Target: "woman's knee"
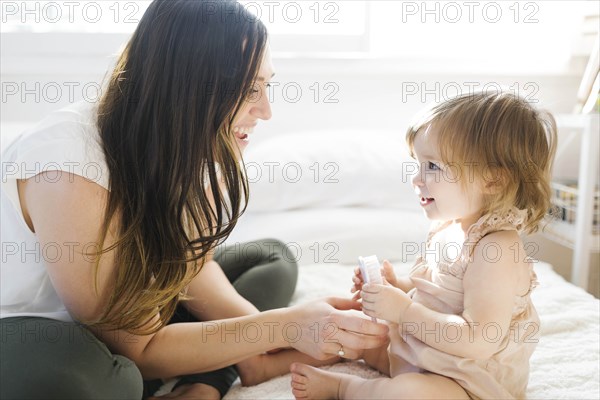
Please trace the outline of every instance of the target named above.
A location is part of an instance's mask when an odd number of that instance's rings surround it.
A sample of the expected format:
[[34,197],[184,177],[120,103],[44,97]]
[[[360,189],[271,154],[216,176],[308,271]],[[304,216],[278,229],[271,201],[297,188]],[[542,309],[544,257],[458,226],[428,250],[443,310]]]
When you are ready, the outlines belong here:
[[284,307],[288,305],[294,293],[298,276],[298,269],[296,260],[285,244],[277,239],[264,239],[253,242],[249,242],[246,247],[251,247],[258,251],[254,254],[244,254],[245,262],[253,265],[234,281],[233,285],[239,293],[255,305],[260,311]]
[[274,285],[284,285],[290,293],[289,296],[291,299],[296,286],[298,275],[298,260],[301,253],[299,248],[286,244],[279,240],[275,239],[263,239],[261,242],[264,247],[268,247],[270,252],[269,258],[270,270],[270,278]]
[[143,385],[140,371],[132,361],[124,357],[111,354],[106,347],[85,328],[77,324],[38,318],[10,318],[2,323],[3,347],[1,365],[2,384],[1,388],[2,398],[75,398],[80,399],[93,398],[138,399],[142,397]]
[[301,252],[300,247],[296,244],[293,245],[285,243],[277,239],[263,239],[258,241],[263,249],[265,249],[267,256],[266,258],[271,262],[277,262],[279,268],[281,268],[294,276],[297,276],[298,266],[298,262]]

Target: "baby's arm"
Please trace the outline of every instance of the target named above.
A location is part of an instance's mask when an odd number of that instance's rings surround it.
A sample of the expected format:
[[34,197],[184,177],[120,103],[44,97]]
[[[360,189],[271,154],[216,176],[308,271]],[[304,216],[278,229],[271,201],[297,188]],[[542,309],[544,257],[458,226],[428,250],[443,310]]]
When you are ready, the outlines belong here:
[[500,343],[509,330],[515,295],[519,294],[517,290],[519,278],[522,274],[524,263],[520,260],[514,260],[514,253],[510,247],[520,240],[516,232],[505,231],[492,233],[481,239],[475,249],[473,258],[463,279],[464,291],[464,312],[460,315],[439,313],[417,303],[413,303],[409,297],[400,291],[378,285],[366,285],[363,291],[363,308],[366,314],[378,318],[394,318],[391,322],[400,322],[403,335],[411,335],[432,347],[445,352],[467,358],[481,359],[488,358],[496,352]]

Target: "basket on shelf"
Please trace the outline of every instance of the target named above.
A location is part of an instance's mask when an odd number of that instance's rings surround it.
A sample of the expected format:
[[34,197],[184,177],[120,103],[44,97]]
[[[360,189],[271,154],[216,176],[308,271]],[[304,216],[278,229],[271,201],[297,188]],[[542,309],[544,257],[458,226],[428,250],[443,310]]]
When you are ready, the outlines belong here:
[[[576,223],[578,196],[578,189],[577,182],[571,181],[566,181],[562,182],[551,182],[552,192],[552,203],[555,209],[551,211],[554,218],[572,224]],[[594,202],[592,216],[592,233],[596,234],[600,232],[600,191],[596,189],[594,197]]]

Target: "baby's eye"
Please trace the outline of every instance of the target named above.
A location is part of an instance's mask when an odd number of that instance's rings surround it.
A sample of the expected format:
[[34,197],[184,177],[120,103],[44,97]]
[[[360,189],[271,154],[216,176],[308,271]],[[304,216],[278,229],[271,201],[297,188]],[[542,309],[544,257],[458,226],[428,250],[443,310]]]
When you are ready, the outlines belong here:
[[439,170],[441,169],[438,165],[433,162],[428,162],[428,169],[433,170]]

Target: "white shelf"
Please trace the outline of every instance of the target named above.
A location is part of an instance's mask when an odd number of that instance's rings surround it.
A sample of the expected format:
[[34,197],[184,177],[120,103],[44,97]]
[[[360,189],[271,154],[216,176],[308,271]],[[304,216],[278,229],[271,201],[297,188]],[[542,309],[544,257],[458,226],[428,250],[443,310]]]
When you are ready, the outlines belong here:
[[[564,221],[557,220],[549,222],[547,225],[542,225],[541,235],[555,242],[573,250],[576,248],[575,238],[576,234],[576,225]],[[589,252],[600,252],[600,234],[590,234]]]
[[594,196],[598,185],[598,178],[599,138],[600,134],[599,121],[599,115],[596,111],[590,114],[564,116],[557,116],[557,123],[560,135],[561,130],[577,130],[581,131],[580,153],[578,177],[578,202],[576,212],[576,221],[574,225],[561,221],[554,221],[545,227],[543,234],[550,239],[573,249],[572,270],[571,282],[587,290],[588,286],[591,252],[597,252],[600,247],[599,243],[599,236],[592,234],[592,223]]

